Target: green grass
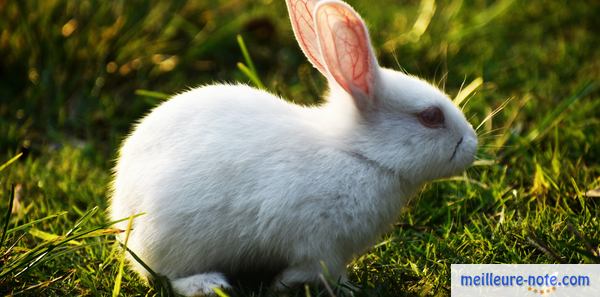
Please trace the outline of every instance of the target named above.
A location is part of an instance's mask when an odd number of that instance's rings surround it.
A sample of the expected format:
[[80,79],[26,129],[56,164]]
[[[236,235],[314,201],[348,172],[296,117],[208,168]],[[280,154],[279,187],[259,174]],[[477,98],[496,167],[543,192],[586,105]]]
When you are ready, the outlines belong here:
[[[148,286],[125,267],[121,284],[114,289],[123,250],[113,242],[113,231],[105,215],[107,186],[117,147],[135,121],[170,94],[215,81],[263,82],[264,88],[300,104],[315,104],[326,85],[318,72],[311,68],[294,41],[282,1],[215,1],[77,1],[56,0],[50,1],[0,1],[0,165],[24,152],[12,165],[0,166],[0,221],[3,232],[0,250],[0,295],[50,296],[111,295],[117,289],[122,296],[167,295],[164,281]],[[373,6],[372,1],[348,1],[366,18],[382,66],[401,69],[439,83],[453,97],[461,91],[465,114],[478,129],[481,144],[478,163],[461,176],[428,184],[399,216],[397,227],[372,249],[349,266],[351,279],[362,288],[359,296],[449,296],[451,263],[600,263],[600,198],[588,197],[585,192],[600,187],[600,65],[599,4],[588,1],[572,1],[567,5],[557,1],[400,1],[384,0]],[[241,288],[230,295],[272,295]],[[311,289],[310,296],[329,296],[326,290]],[[244,36],[245,48],[241,51],[237,34]],[[305,297],[304,289],[290,294]]]

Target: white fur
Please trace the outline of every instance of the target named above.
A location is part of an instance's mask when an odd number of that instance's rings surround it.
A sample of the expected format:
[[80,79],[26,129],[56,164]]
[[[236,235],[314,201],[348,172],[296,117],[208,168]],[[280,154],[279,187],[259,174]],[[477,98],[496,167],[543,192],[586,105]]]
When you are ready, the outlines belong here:
[[[187,296],[210,293],[213,287],[229,287],[224,275],[261,266],[284,265],[274,285],[280,287],[317,281],[324,262],[332,276],[345,279],[345,266],[352,258],[366,249],[384,232],[389,229],[404,203],[425,181],[458,173],[472,162],[477,142],[474,132],[462,114],[442,92],[419,79],[377,66],[373,83],[377,108],[367,111],[357,108],[353,97],[330,78],[330,91],[325,104],[319,107],[303,107],[289,103],[269,93],[243,85],[210,85],[194,89],[176,96],[156,108],[138,124],[122,146],[115,170],[110,217],[116,220],[140,213],[146,214],[135,218],[128,245],[150,268],[172,280],[176,291]],[[446,117],[446,128],[430,129],[421,125],[413,114],[431,105],[440,106]],[[148,272],[131,260],[136,271],[148,277]],[[461,136],[465,140],[458,147],[455,158],[450,159]],[[125,230],[125,222],[118,225]]]
[[185,296],[202,296],[214,294],[214,288],[226,289],[230,287],[225,278],[221,273],[204,273],[200,274],[197,274],[187,277],[177,279],[171,283],[175,291]]

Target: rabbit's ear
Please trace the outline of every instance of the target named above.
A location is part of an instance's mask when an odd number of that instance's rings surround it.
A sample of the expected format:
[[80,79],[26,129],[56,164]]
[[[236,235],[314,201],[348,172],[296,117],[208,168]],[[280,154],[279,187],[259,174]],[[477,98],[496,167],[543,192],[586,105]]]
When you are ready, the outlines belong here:
[[347,92],[354,97],[359,108],[371,105],[374,99],[375,82],[378,77],[377,72],[379,68],[371,46],[367,29],[363,21],[358,14],[352,7],[340,1],[324,1],[317,5],[314,13],[316,33],[324,63],[331,77]]
[[313,12],[318,0],[286,0],[286,2],[292,26],[296,39],[305,55],[314,67],[318,69],[323,75],[327,76],[326,68],[324,66],[323,59],[320,52],[314,27]]

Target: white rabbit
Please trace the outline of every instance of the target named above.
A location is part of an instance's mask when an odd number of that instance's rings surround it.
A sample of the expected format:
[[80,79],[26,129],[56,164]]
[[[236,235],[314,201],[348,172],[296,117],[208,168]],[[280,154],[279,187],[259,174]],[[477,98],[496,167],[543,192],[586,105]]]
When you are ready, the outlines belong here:
[[[274,286],[279,288],[318,281],[324,265],[332,276],[345,280],[345,266],[357,255],[364,251],[389,229],[406,200],[427,181],[459,173],[472,163],[477,145],[476,134],[461,112],[443,92],[418,78],[378,66],[365,25],[358,14],[348,5],[340,1],[286,0],[296,38],[308,59],[328,80],[330,89],[323,106],[307,107],[291,104],[272,94],[243,85],[216,84],[200,87],[178,95],[157,107],[138,124],[122,146],[116,167],[110,211],[114,221],[143,212],[134,221],[127,246],[152,269],[169,278],[178,293],[188,296],[210,294],[215,287],[229,287],[228,278],[244,271],[266,268],[278,271]],[[147,277],[149,272],[132,260],[134,270]],[[118,225],[123,230],[127,224],[123,222]]]

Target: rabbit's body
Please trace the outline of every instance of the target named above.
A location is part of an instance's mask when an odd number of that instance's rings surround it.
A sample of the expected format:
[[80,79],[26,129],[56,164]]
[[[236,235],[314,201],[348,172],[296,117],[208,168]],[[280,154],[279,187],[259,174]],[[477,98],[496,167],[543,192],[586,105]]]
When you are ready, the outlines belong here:
[[128,245],[157,272],[175,278],[214,271],[235,275],[238,269],[272,265],[287,267],[310,261],[318,267],[321,260],[333,261],[332,268],[348,262],[352,256],[369,246],[394,219],[408,194],[416,189],[414,184],[403,183],[397,174],[354,151],[352,143],[348,143],[357,127],[333,130],[326,124],[339,116],[339,109],[334,116],[328,106],[310,108],[290,104],[270,94],[246,86],[214,85],[195,89],[179,95],[157,108],[142,121],[123,145],[118,165],[113,204],[121,206],[112,210],[112,218],[123,218],[135,213],[147,213],[135,219]]
[[[287,0],[295,36],[312,64],[328,78],[330,88],[324,104],[316,107],[304,107],[287,102],[271,94],[243,85],[210,85],[185,92],[160,105],[141,121],[122,146],[116,168],[111,205],[111,218],[117,220],[144,212],[134,220],[128,245],[151,269],[171,279],[176,292],[189,296],[211,293],[214,287],[229,287],[227,278],[265,268],[277,274],[274,285],[279,288],[318,280],[324,264],[331,276],[345,281],[345,265],[390,227],[403,204],[426,181],[458,173],[472,163],[477,144],[476,134],[460,110],[438,89],[415,77],[379,67],[371,49],[366,27],[353,9],[341,1]],[[148,272],[133,260],[134,269],[148,277]],[[125,230],[127,222],[120,222],[117,227]]]

